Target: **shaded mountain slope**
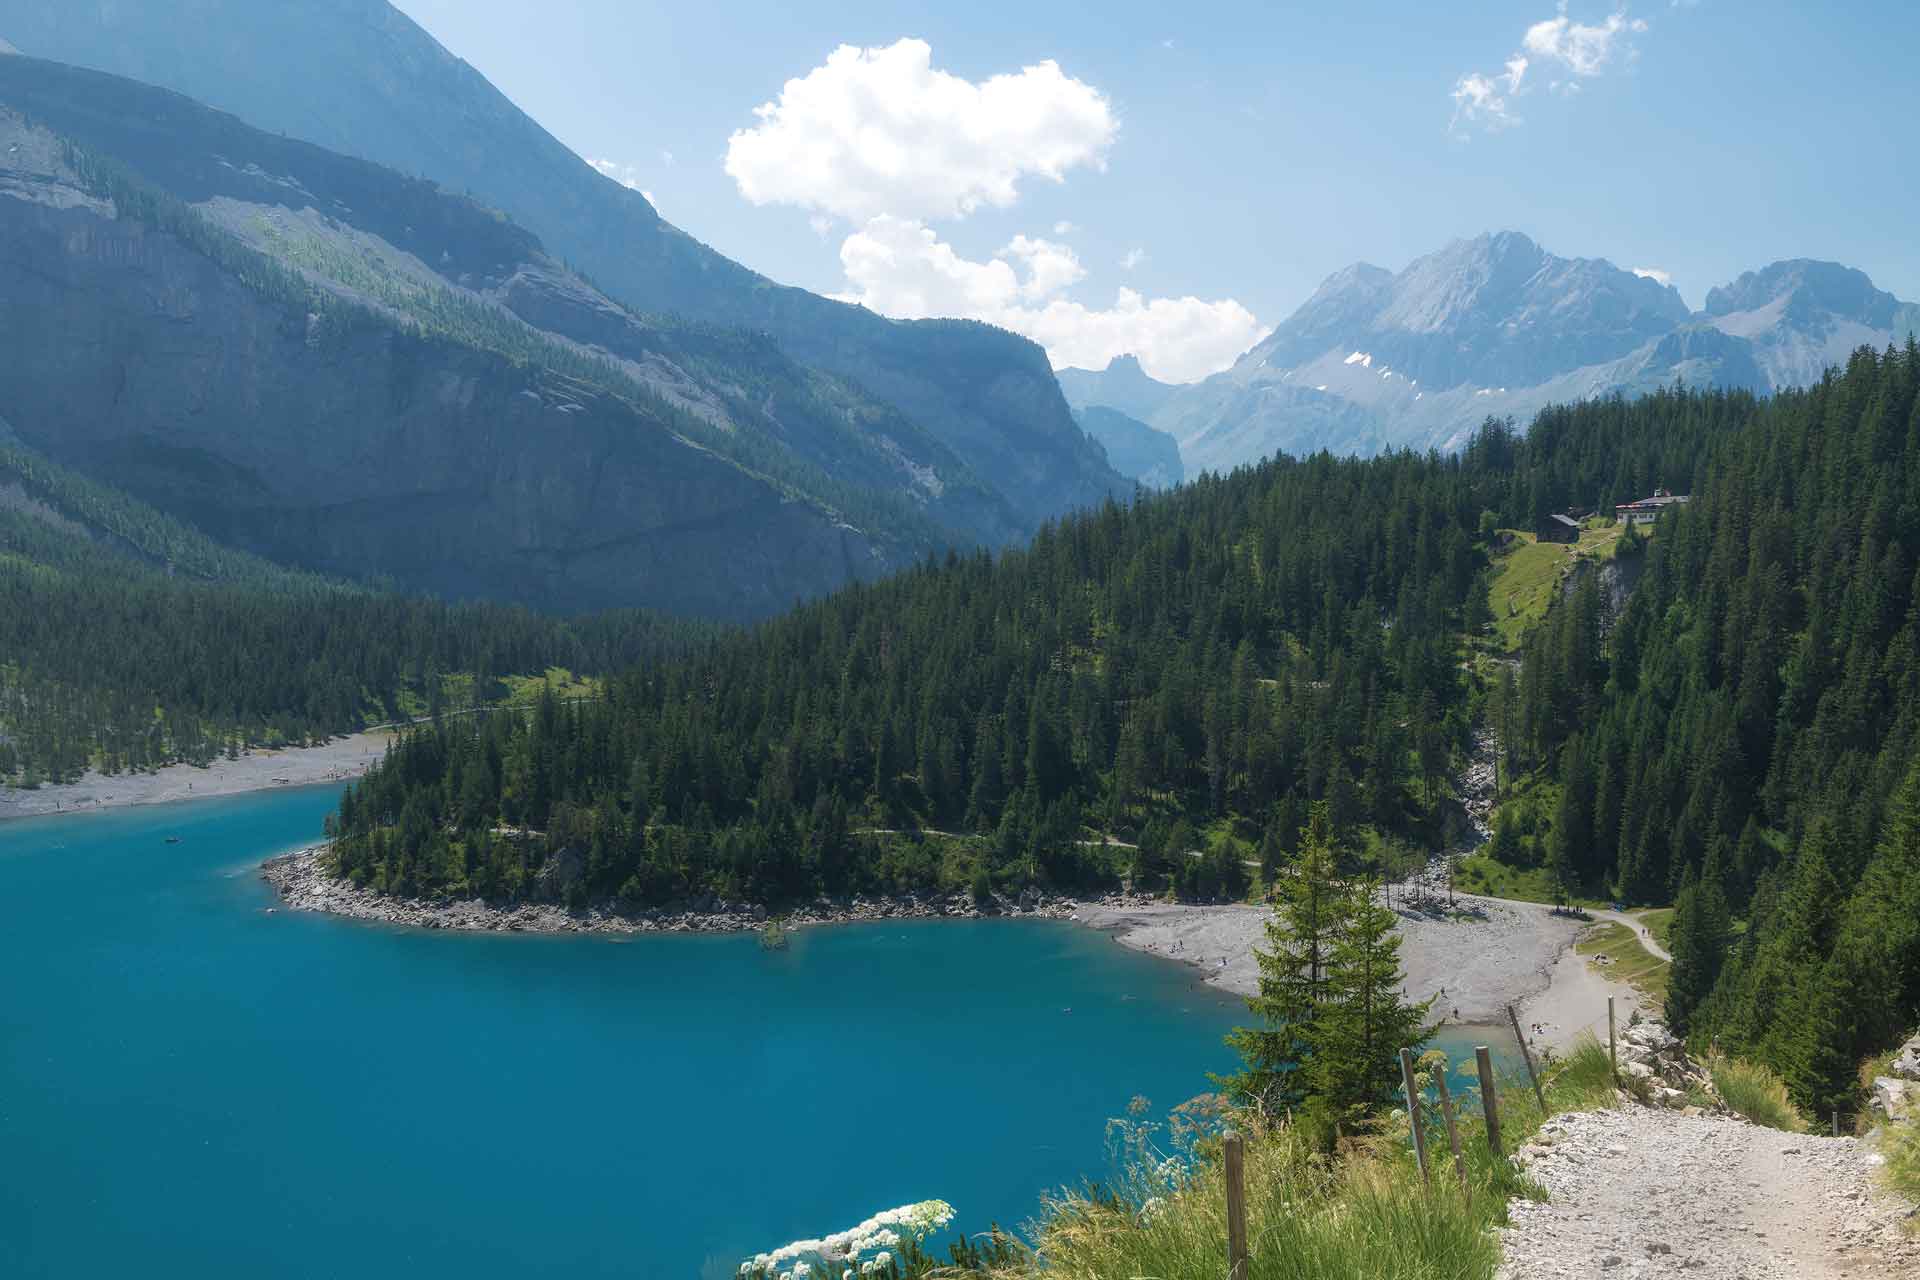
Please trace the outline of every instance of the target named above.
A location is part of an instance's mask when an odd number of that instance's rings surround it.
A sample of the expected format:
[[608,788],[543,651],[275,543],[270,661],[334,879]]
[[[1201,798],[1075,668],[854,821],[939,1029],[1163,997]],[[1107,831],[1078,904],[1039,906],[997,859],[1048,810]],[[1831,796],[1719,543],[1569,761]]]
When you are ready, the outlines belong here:
[[1166,488],[1181,483],[1184,478],[1184,468],[1177,443],[1173,438],[1118,410],[1102,405],[1092,405],[1075,411],[1076,418],[1091,437],[1101,444],[1115,469],[1150,488]]
[[261,125],[468,191],[506,211],[620,301],[640,309],[767,331],[793,359],[850,378],[927,429],[1006,496],[1028,530],[1041,519],[1130,489],[1074,424],[1039,346],[987,325],[937,321],[905,323],[774,283],[713,251],[661,219],[642,196],[597,173],[385,0],[150,0],[137,6],[47,5],[36,0],[0,0],[0,31],[29,54],[92,66],[174,88]]
[[[780,357],[753,369],[724,348],[751,340],[715,335],[740,388],[716,393],[697,335],[627,323],[624,354],[530,327],[509,308],[591,299],[531,238],[478,207],[366,165],[258,134],[169,93],[26,58],[0,63],[0,399],[19,438],[252,551],[341,574],[385,574],[406,585],[448,594],[517,599],[556,609],[638,604],[723,617],[754,617],[924,553],[942,540],[922,515],[896,498],[836,484],[769,433],[765,420],[807,422],[792,404],[834,392]],[[87,136],[81,143],[29,122],[30,115]],[[585,312],[611,324],[625,314],[603,301]],[[122,147],[140,173],[93,148]]]

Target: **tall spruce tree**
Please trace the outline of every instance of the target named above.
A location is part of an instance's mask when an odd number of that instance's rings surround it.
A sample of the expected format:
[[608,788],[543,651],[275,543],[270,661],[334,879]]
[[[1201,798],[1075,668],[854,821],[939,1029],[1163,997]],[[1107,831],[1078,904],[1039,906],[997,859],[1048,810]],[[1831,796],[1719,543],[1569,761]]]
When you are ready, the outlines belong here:
[[1434,1000],[1411,1004],[1401,996],[1405,976],[1399,961],[1400,944],[1396,915],[1377,900],[1375,883],[1363,880],[1347,890],[1339,913],[1340,929],[1329,957],[1325,987],[1319,1009],[1305,1036],[1309,1052],[1307,1076],[1311,1100],[1322,1101],[1341,1122],[1358,1125],[1375,1108],[1391,1102],[1400,1084],[1397,1051],[1407,1047],[1417,1054],[1434,1032],[1424,1021]]
[[1351,899],[1336,881],[1333,838],[1327,803],[1313,803],[1295,861],[1282,869],[1275,887],[1276,911],[1266,927],[1267,947],[1255,949],[1260,972],[1258,993],[1246,1000],[1259,1025],[1234,1029],[1227,1042],[1242,1054],[1244,1068],[1227,1082],[1231,1092],[1275,1110],[1303,1102],[1310,1086],[1305,1072],[1312,1045],[1312,1031],[1328,998],[1328,972]]
[[1695,1009],[1709,996],[1724,966],[1731,935],[1731,922],[1719,882],[1711,876],[1696,881],[1690,872],[1680,895],[1670,929],[1670,949],[1673,957],[1664,1011],[1669,1028],[1682,1037],[1688,1035]]

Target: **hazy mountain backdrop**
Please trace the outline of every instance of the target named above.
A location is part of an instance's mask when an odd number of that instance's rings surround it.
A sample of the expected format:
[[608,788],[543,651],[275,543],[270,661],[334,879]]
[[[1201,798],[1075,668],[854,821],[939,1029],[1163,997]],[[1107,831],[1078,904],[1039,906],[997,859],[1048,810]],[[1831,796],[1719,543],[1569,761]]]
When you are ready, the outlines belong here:
[[1175,436],[1189,472],[1226,468],[1280,451],[1370,452],[1401,446],[1455,449],[1489,414],[1527,422],[1543,405],[1620,392],[1634,395],[1681,380],[1766,391],[1806,384],[1862,344],[1883,347],[1920,327],[1920,308],[1875,289],[1864,273],[1835,264],[1802,260],[1777,263],[1709,294],[1704,312],[1691,312],[1673,288],[1600,260],[1557,258],[1520,233],[1501,232],[1454,243],[1395,274],[1361,262],[1336,273],[1305,304],[1230,369],[1195,385],[1157,384],[1129,357],[1101,371],[1061,370],[1059,381],[1074,406],[1111,405]]

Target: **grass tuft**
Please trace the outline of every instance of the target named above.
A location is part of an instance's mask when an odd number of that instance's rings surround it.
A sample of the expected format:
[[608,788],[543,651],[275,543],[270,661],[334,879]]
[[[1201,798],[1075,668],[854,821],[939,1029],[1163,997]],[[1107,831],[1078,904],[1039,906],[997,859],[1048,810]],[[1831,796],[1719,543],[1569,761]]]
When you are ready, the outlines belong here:
[[1552,1083],[1552,1100],[1558,1110],[1587,1111],[1611,1107],[1616,1101],[1616,1086],[1609,1050],[1590,1034],[1583,1034],[1556,1068]]
[[[1473,1209],[1447,1181],[1432,1195],[1423,1195],[1415,1168],[1375,1141],[1335,1159],[1316,1152],[1292,1126],[1254,1124],[1248,1136],[1246,1172],[1250,1280],[1484,1280],[1497,1261],[1497,1245],[1484,1228],[1490,1197]],[[1048,1276],[1103,1280],[1113,1277],[1154,1277],[1158,1280],[1217,1280],[1225,1268],[1226,1213],[1222,1170],[1217,1163],[1201,1164],[1185,1187],[1167,1197],[1140,1202],[1090,1192],[1048,1201],[1036,1242]]]
[[1882,1171],[1883,1180],[1889,1189],[1910,1201],[1920,1202],[1920,1121],[1909,1120],[1888,1125],[1881,1139],[1881,1152],[1886,1162]]
[[1729,1058],[1716,1054],[1707,1059],[1708,1069],[1716,1089],[1729,1108],[1754,1123],[1792,1133],[1806,1132],[1808,1127],[1805,1116],[1791,1102],[1784,1082],[1769,1068],[1759,1063]]
[[[1247,1136],[1246,1177],[1251,1280],[1487,1280],[1498,1261],[1497,1238],[1489,1228],[1506,1223],[1506,1203],[1516,1196],[1543,1200],[1543,1189],[1489,1152],[1478,1098],[1470,1093],[1456,1100],[1470,1196],[1462,1193],[1438,1114],[1427,1116],[1434,1191],[1425,1193],[1413,1159],[1405,1111],[1391,1113],[1371,1136],[1343,1140],[1337,1155],[1324,1154],[1299,1127],[1243,1113],[1234,1119]],[[1225,1178],[1217,1159],[1201,1158],[1173,1185],[1156,1153],[1142,1151],[1115,1191],[1090,1189],[1049,1199],[1032,1231],[1040,1273],[1069,1280],[1151,1277],[1155,1280],[1216,1280],[1225,1271]],[[1616,1097],[1606,1050],[1589,1036],[1546,1072],[1544,1086],[1553,1112],[1611,1107]],[[1523,1077],[1502,1081],[1500,1099],[1503,1136],[1509,1154],[1527,1140],[1545,1119]]]

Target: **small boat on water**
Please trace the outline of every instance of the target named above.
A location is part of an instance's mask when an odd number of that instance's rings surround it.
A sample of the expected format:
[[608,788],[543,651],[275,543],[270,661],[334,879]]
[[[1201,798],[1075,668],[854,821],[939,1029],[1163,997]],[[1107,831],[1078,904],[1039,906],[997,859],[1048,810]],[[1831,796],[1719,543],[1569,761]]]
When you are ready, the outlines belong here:
[[165,843],[171,845],[178,844],[182,841],[178,835],[165,837]]

